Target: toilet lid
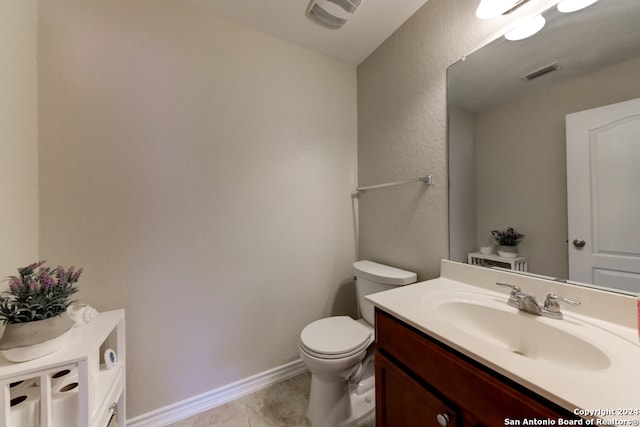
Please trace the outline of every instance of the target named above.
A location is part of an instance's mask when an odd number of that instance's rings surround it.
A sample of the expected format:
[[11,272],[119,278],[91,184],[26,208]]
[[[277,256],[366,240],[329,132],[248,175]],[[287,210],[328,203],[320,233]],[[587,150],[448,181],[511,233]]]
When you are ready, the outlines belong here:
[[335,316],[314,321],[303,329],[300,336],[301,343],[305,349],[317,355],[329,358],[338,356],[343,357],[368,347],[373,337],[373,330],[368,328],[360,323],[347,316]]

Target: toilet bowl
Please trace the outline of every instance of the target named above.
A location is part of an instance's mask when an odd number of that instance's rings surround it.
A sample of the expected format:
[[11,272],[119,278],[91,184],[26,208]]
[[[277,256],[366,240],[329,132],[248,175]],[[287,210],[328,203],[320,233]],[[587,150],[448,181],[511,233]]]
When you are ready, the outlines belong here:
[[314,427],[345,427],[354,425],[373,415],[375,403],[373,352],[375,339],[373,324],[374,306],[363,298],[367,295],[414,282],[417,274],[369,261],[357,261],[354,265],[358,301],[358,305],[363,318],[356,320],[346,316],[334,316],[314,321],[305,327],[300,334],[299,351],[301,358],[312,375],[308,413],[308,417]]
[[370,405],[358,405],[359,411],[354,414],[351,389],[363,361],[371,352],[374,335],[373,328],[365,322],[358,322],[347,316],[336,316],[315,321],[302,330],[300,341],[300,354],[303,361],[312,374],[310,397],[308,416],[314,426],[347,426],[347,419],[356,422],[369,414],[374,407],[374,395],[362,396],[361,400],[367,399]]

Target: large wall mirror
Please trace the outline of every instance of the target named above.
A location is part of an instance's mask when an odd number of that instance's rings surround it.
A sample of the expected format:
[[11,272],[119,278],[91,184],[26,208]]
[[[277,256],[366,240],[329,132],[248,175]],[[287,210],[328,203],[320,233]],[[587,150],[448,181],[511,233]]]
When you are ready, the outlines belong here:
[[[637,121],[629,120],[635,145],[630,154],[620,156],[629,170],[631,182],[623,185],[608,183],[617,190],[602,192],[611,198],[599,201],[617,222],[625,222],[627,246],[619,255],[636,266],[620,273],[613,279],[592,272],[589,277],[573,277],[571,251],[581,254],[592,252],[597,242],[588,240],[582,248],[572,243],[586,236],[572,236],[567,203],[573,196],[567,184],[567,115],[640,98],[640,0],[600,0],[587,8],[571,13],[560,13],[555,6],[542,13],[547,22],[542,31],[527,39],[515,42],[500,38],[457,62],[448,68],[449,159],[450,189],[450,259],[463,262],[481,247],[495,245],[490,231],[512,227],[525,235],[518,247],[520,255],[527,258],[527,272],[562,280],[571,280],[629,292],[640,292],[640,172],[633,172],[640,169],[640,113]],[[584,218],[597,215],[593,208],[582,211]],[[597,244],[603,246],[602,230]],[[569,182],[574,178],[569,166]],[[626,185],[627,193],[618,194]],[[615,249],[604,255],[615,255]]]

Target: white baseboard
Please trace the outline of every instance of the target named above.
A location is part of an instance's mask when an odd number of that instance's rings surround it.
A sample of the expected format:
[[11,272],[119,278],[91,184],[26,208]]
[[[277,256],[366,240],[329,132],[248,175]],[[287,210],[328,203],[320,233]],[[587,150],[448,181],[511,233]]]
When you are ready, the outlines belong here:
[[301,359],[292,362],[210,391],[127,420],[127,427],[159,427],[168,425],[198,414],[270,386],[300,374],[307,370]]

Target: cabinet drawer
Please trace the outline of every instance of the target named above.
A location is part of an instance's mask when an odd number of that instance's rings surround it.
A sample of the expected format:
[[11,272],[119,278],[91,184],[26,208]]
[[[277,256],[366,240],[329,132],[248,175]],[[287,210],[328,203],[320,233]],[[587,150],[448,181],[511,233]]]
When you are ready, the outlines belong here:
[[479,421],[481,425],[492,426],[506,425],[504,420],[530,418],[556,420],[560,417],[575,419],[573,415],[545,399],[469,359],[422,333],[410,327],[380,310],[376,310],[376,335],[378,351],[396,361],[405,369],[420,380],[426,382],[434,389],[449,399],[466,414]]
[[438,427],[443,425],[455,427],[459,425],[459,416],[457,412],[414,380],[411,376],[394,364],[381,353],[376,352],[376,380],[379,384],[376,387],[376,426],[383,427],[419,425],[423,427]]

